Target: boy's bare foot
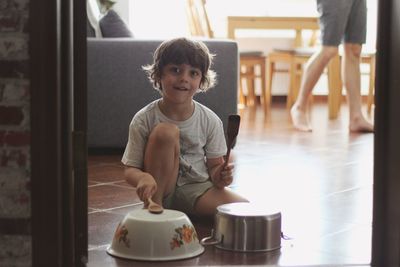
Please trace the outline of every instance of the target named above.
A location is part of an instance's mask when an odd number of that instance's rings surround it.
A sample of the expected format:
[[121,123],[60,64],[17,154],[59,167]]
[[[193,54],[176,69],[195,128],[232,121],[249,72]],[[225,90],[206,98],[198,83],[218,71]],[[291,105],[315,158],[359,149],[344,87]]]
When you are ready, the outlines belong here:
[[361,116],[357,117],[350,120],[350,123],[349,128],[350,132],[367,133],[375,132],[374,131],[374,125],[369,122]]
[[308,132],[312,131],[312,129],[309,123],[306,112],[298,108],[299,107],[295,104],[294,104],[290,111],[292,122],[295,128],[300,131]]

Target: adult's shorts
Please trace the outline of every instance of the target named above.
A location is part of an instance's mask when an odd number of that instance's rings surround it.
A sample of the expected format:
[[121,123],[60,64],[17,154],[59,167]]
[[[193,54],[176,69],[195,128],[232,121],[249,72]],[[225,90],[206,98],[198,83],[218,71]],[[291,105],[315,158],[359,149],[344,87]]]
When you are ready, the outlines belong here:
[[321,40],[323,45],[330,46],[337,46],[342,42],[347,43],[364,44],[366,40],[366,35],[367,13],[366,0],[317,0],[317,9],[320,15]]

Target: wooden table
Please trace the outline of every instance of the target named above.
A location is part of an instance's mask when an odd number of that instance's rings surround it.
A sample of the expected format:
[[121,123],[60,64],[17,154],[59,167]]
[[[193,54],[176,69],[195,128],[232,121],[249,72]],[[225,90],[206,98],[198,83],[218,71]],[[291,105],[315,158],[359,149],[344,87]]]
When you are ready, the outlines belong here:
[[[294,43],[295,48],[303,46],[303,41],[301,32],[304,30],[319,30],[318,17],[281,17],[259,16],[228,16],[227,30],[228,38],[235,39],[235,34],[236,30],[244,29],[261,30],[295,30],[296,33]],[[340,62],[339,57],[332,59],[328,67],[328,71],[330,71],[328,86],[329,88],[328,96],[329,114],[329,119],[337,118],[340,106],[342,87],[340,73]]]
[[288,29],[296,31],[295,44],[296,48],[302,46],[301,30],[319,30],[318,17],[284,17],[244,16],[228,16],[228,38],[235,39],[235,31],[239,29],[259,29],[266,30],[270,29],[277,30],[286,30]]

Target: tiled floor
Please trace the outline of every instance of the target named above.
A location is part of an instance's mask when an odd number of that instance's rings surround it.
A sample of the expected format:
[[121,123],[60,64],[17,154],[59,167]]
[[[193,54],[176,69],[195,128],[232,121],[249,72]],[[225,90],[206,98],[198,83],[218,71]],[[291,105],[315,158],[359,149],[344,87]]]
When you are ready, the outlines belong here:
[[[241,109],[242,121],[237,143],[234,151],[236,163],[235,179],[232,188],[254,202],[277,207],[282,212],[282,230],[291,240],[283,240],[281,251],[273,253],[235,253],[208,247],[202,255],[191,259],[169,262],[147,262],[118,259],[108,255],[106,251],[118,223],[128,211],[143,207],[134,190],[123,180],[120,159],[121,155],[101,156],[90,156],[88,165],[89,171],[89,266],[196,266],[253,265],[294,266],[369,266],[371,243],[372,200],[373,144],[373,134],[349,134],[347,129],[348,119],[347,108],[342,108],[341,117],[336,120],[328,120],[326,104],[315,103],[312,109],[313,133],[302,133],[293,130],[285,106],[280,104],[273,106],[269,116],[265,117],[260,109]],[[212,221],[193,221],[200,238],[207,236],[212,228]]]

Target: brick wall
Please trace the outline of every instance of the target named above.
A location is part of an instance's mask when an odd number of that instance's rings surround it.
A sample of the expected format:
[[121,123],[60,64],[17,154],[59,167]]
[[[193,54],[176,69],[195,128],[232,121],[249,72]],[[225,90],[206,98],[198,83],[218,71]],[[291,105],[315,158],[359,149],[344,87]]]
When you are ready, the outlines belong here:
[[0,0],[0,7],[0,266],[31,266],[30,209],[31,202],[30,195],[30,95],[29,70],[29,55],[28,51],[29,41],[28,23],[29,13],[29,0]]

